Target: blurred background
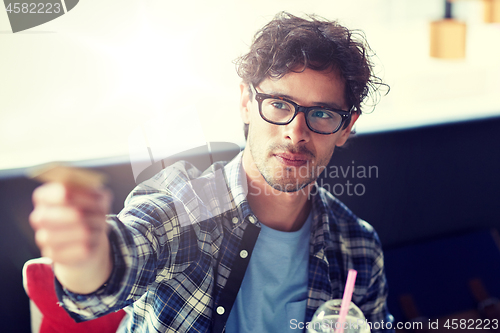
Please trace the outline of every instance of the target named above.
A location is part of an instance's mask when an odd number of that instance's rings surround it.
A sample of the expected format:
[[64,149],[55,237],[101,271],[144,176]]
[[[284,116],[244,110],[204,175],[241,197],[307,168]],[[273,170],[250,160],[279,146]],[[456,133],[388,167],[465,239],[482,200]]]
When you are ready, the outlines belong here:
[[[326,175],[322,185],[337,186],[333,192],[358,215],[372,224],[378,232],[386,253],[386,264],[390,290],[390,309],[399,321],[408,321],[416,317],[441,318],[467,313],[464,318],[485,315],[477,309],[481,302],[500,296],[500,255],[495,231],[500,225],[498,211],[500,195],[500,24],[484,22],[484,1],[454,1],[453,18],[466,24],[464,57],[445,59],[430,56],[431,22],[445,17],[445,5],[443,0],[257,1],[246,2],[236,1],[85,0],[60,18],[37,27],[13,34],[5,11],[0,10],[0,295],[0,332],[29,332],[28,299],[22,288],[21,268],[26,260],[39,256],[28,221],[31,208],[31,193],[38,184],[24,177],[26,167],[52,161],[66,161],[107,172],[115,195],[114,212],[118,212],[137,179],[131,167],[131,139],[140,124],[190,108],[194,109],[185,123],[195,122],[197,131],[183,136],[183,147],[196,147],[201,142],[225,142],[220,151],[242,148],[245,143],[238,109],[239,81],[233,61],[246,52],[254,34],[278,12],[284,10],[300,16],[313,13],[363,31],[374,52],[375,72],[392,88],[373,111],[369,101],[365,113],[356,124],[357,135],[347,147],[335,153],[330,166],[344,169],[376,167],[377,173],[364,177],[350,173],[340,179]],[[159,133],[157,139],[166,138],[163,145],[176,146],[178,134],[173,127],[168,133]],[[479,297],[469,282],[479,280],[485,294]],[[346,181],[357,186],[358,193],[347,193]]]

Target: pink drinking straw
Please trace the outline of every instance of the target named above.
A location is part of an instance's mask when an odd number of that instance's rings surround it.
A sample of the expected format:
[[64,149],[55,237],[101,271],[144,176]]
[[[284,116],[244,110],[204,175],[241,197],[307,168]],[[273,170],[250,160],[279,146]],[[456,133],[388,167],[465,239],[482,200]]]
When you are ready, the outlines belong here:
[[348,270],[348,275],[343,296],[339,316],[338,321],[340,325],[336,331],[336,333],[344,333],[344,325],[346,318],[350,305],[356,279],[357,271],[353,269]]

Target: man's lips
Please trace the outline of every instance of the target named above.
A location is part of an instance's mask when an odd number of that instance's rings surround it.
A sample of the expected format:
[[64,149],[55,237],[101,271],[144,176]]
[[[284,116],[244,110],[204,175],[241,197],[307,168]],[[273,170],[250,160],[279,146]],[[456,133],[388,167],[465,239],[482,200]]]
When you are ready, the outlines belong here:
[[308,156],[303,154],[282,153],[278,153],[274,155],[281,163],[287,166],[302,166],[307,164],[309,160]]

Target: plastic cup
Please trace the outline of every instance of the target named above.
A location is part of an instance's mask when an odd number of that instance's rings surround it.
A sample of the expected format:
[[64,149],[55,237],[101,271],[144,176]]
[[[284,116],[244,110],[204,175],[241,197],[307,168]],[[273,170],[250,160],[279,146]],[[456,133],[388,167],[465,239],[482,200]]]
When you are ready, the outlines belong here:
[[[334,299],[326,302],[319,307],[313,316],[307,331],[309,333],[335,333],[341,325],[338,321],[340,314],[340,310],[342,302],[342,299]],[[361,310],[351,301],[349,308],[344,324],[344,333],[369,333],[370,329]]]

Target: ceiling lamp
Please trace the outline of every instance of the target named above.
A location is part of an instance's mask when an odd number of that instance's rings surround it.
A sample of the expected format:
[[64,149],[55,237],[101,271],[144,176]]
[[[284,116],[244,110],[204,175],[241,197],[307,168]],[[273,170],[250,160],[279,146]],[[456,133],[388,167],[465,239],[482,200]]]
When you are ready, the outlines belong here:
[[[435,58],[452,59],[461,59],[465,58],[466,42],[466,23],[454,19],[452,15],[452,4],[450,0],[445,0],[445,14],[443,19],[431,22],[430,27],[430,55]],[[495,2],[500,2],[497,0],[491,0]]]
[[500,0],[483,0],[484,12],[484,21],[487,23],[500,23]]

